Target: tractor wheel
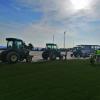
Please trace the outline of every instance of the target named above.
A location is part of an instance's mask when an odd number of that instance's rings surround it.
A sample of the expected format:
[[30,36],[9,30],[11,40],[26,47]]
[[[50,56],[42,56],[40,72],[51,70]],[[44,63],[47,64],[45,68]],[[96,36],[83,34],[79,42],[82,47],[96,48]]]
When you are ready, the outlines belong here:
[[26,58],[26,62],[32,62],[32,56],[27,56]]
[[48,60],[48,53],[47,52],[43,52],[42,54],[42,58],[45,60]]
[[15,52],[11,52],[7,54],[6,58],[8,63],[17,63],[18,61],[19,55]]

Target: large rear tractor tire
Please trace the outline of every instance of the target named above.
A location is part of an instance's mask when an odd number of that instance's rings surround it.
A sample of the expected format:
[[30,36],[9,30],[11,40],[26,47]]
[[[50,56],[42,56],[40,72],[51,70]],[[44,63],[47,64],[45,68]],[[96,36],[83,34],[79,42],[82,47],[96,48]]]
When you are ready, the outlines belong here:
[[17,63],[19,58],[19,55],[15,52],[9,52],[6,57],[8,63]]

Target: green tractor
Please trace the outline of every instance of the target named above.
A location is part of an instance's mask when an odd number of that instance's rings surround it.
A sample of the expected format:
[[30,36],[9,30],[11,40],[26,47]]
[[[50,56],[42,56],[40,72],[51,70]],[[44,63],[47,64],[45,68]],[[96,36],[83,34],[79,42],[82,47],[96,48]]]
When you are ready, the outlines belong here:
[[32,57],[33,56],[29,55],[29,51],[30,51],[27,47],[26,45],[22,40],[14,38],[6,38],[7,44],[7,49],[1,52],[0,55],[0,60],[3,62],[13,63],[17,63],[19,61],[23,61],[25,58],[26,62],[31,62],[32,61]]
[[52,60],[56,60],[57,56],[60,60],[61,59],[64,57],[61,55],[61,51],[58,49],[57,44],[49,43],[47,43],[46,46],[46,48],[42,54],[42,58],[45,60],[49,60],[48,59]]

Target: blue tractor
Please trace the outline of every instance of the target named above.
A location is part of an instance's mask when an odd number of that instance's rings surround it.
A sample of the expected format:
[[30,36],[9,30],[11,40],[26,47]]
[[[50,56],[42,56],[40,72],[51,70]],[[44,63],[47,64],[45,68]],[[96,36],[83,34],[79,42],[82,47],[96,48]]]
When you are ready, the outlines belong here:
[[7,43],[7,47],[6,50],[5,50],[0,53],[0,60],[3,62],[13,63],[17,63],[19,61],[23,61],[25,58],[26,62],[31,62],[32,61],[32,57],[33,56],[29,55],[29,51],[30,51],[27,47],[25,43],[20,39],[14,38],[6,38]]

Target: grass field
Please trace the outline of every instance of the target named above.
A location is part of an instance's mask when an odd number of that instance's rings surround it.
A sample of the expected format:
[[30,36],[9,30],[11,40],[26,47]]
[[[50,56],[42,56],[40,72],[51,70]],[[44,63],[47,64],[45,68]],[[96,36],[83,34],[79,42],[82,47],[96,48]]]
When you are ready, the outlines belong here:
[[78,60],[71,60],[69,61],[62,61],[46,62],[36,63],[26,64],[24,63],[12,65],[4,64],[0,64],[0,100],[100,100],[100,66],[99,64],[94,66],[90,65],[88,61]]

